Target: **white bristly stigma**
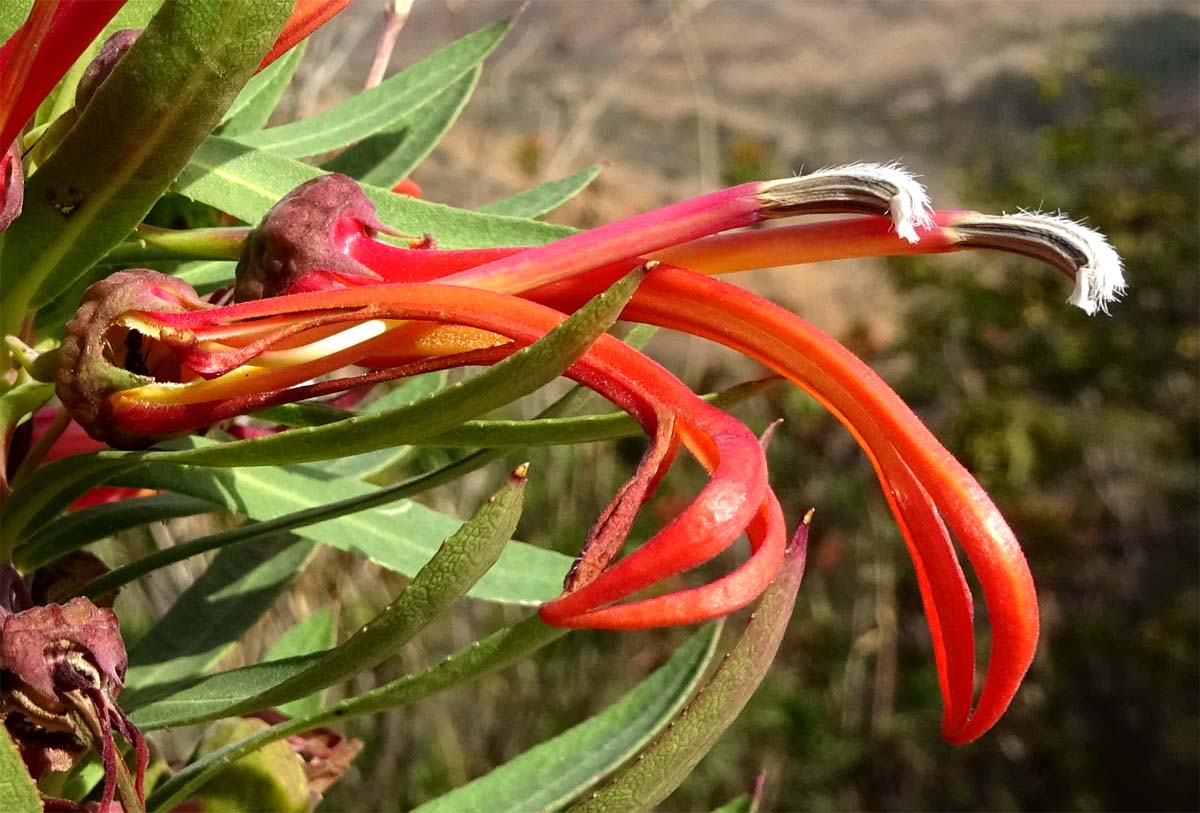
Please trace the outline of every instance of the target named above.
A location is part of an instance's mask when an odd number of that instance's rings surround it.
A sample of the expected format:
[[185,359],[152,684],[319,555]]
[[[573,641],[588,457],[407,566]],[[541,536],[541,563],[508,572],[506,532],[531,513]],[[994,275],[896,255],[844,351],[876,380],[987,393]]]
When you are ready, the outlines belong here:
[[1012,218],[1035,220],[1049,230],[1059,231],[1065,239],[1070,240],[1087,260],[1076,269],[1074,288],[1067,302],[1080,308],[1091,316],[1099,311],[1107,314],[1109,305],[1117,300],[1126,290],[1122,260],[1114,248],[1101,233],[1085,226],[1061,214],[1052,215],[1034,212],[1022,212]]
[[929,225],[931,208],[925,189],[912,175],[895,164],[852,163],[847,165],[822,169],[800,177],[767,182],[763,184],[758,194],[765,210],[775,216],[826,213],[864,213],[890,216],[898,236],[911,243],[919,242],[918,227]]
[[898,236],[911,244],[917,244],[920,238],[916,231],[917,227],[932,225],[931,211],[932,207],[925,187],[917,181],[915,176],[896,163],[887,164],[855,163],[818,172],[855,175],[871,182],[884,184],[894,189],[889,202],[888,213]]
[[1074,280],[1074,289],[1067,301],[1093,316],[1098,311],[1107,313],[1109,305],[1123,294],[1126,288],[1121,258],[1103,235],[1060,214],[1021,211],[1016,214],[993,216],[974,214],[965,216],[952,227],[965,237],[967,242],[975,245],[1013,251],[1037,257],[1052,263],[1072,276]]

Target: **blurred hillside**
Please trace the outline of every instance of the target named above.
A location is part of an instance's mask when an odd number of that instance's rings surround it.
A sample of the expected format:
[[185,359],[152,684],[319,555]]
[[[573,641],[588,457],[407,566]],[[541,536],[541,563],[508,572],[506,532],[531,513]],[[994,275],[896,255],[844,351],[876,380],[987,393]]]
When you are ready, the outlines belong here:
[[[1070,286],[1050,270],[982,255],[899,262],[853,262],[756,272],[738,278],[842,338],[880,370],[993,494],[1025,545],[1038,583],[1045,625],[1038,659],[1012,710],[995,732],[968,748],[950,748],[937,737],[938,700],[931,654],[909,561],[864,458],[844,431],[809,399],[785,389],[739,413],[756,429],[785,417],[771,450],[773,478],[790,518],[817,505],[812,562],[783,655],[744,716],[664,810],[708,810],[744,791],[766,769],[766,810],[947,809],[1194,810],[1200,808],[1198,430],[1200,351],[1200,206],[1200,19],[1192,2],[834,2],[561,0],[531,3],[486,69],[474,98],[443,144],[414,174],[430,199],[473,207],[598,161],[608,164],[595,184],[552,218],[578,226],[599,223],[728,183],[858,160],[900,161],[921,174],[941,207],[1063,209],[1110,235],[1127,261],[1131,292],[1109,317],[1087,318],[1061,304]],[[388,718],[374,732],[352,783],[331,796],[322,809],[408,807],[481,773],[599,708],[656,663],[679,634],[578,634],[512,673]],[[639,443],[535,453],[531,496],[519,536],[570,551],[639,455]],[[373,51],[379,6],[360,0],[352,13],[316,37],[283,114],[323,109],[361,82]],[[418,0],[392,62],[393,70],[517,8],[517,2]],[[697,388],[712,389],[754,372],[705,347],[659,337],[649,347]],[[459,644],[494,617],[474,607],[445,634]],[[685,470],[663,486],[662,505],[693,491]],[[474,496],[444,490],[438,507],[465,512]],[[405,656],[404,668],[437,656],[419,649]],[[635,539],[655,525],[653,504]]]

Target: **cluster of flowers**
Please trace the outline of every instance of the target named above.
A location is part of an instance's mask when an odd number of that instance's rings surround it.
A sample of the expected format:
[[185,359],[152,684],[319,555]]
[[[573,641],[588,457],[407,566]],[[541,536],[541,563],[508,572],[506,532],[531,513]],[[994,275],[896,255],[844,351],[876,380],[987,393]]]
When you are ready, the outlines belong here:
[[[639,281],[620,318],[698,335],[739,351],[807,391],[842,421],[868,455],[911,554],[931,632],[944,708],[942,734],[955,743],[972,741],[990,728],[1008,706],[1034,656],[1039,627],[1035,589],[1019,544],[987,494],[888,386],[845,347],[789,311],[715,277],[739,270],[839,258],[992,249],[1024,254],[1057,266],[1075,285],[1069,301],[1092,314],[1122,291],[1120,261],[1100,236],[1060,217],[932,210],[920,185],[897,167],[855,164],[792,178],[739,185],[533,248],[440,250],[433,239],[384,241],[391,234],[353,179],[325,175],[289,193],[246,238],[231,304],[213,304],[176,278],[137,268],[114,274],[89,288],[56,356],[56,394],[72,418],[92,439],[116,448],[138,448],[278,404],[349,391],[426,371],[494,364],[543,337],[583,304],[632,272]],[[761,594],[780,568],[788,541],[782,510],[769,484],[763,443],[741,422],[707,403],[663,367],[612,337],[602,336],[565,373],[636,417],[651,441],[641,463],[594,525],[559,597],[540,608],[543,620],[561,626],[621,629],[692,623],[743,608]],[[709,471],[709,483],[666,526],[630,554],[617,558],[634,519],[683,446]],[[62,3],[89,26],[34,17],[0,50],[0,99],[37,25],[47,43],[60,22],[73,36],[59,44],[81,51],[120,3]],[[142,746],[103,687],[120,687],[118,641],[95,650],[93,636],[65,636],[100,667],[94,707],[109,725],[97,734],[109,750],[114,726]],[[751,555],[732,571],[705,585],[643,597],[641,593],[720,554],[745,534]],[[959,542],[978,577],[993,632],[982,691],[974,695],[976,654],[972,596],[953,543]],[[43,694],[81,690],[69,669],[30,667],[26,655],[12,655],[7,624],[2,666]],[[0,129],[0,143],[9,143],[57,77],[34,60],[28,67],[46,88],[27,90]],[[15,152],[5,151],[3,212],[20,211],[20,164]],[[820,214],[854,217],[744,231],[762,221]],[[293,43],[312,28],[290,28]]]

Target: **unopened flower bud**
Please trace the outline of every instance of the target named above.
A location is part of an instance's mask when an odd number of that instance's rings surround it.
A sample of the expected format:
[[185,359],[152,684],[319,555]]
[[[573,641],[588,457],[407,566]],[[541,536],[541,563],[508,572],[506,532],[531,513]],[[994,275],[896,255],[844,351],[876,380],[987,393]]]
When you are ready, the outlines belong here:
[[99,87],[108,76],[119,61],[142,33],[142,29],[124,29],[115,32],[107,38],[99,52],[88,65],[83,74],[76,89],[75,100],[75,108],[80,111],[85,108]]
[[275,204],[248,238],[236,271],[235,301],[250,301],[305,289],[304,279],[313,276],[310,287],[326,288],[340,276],[363,277],[378,281],[379,275],[351,256],[348,250],[356,240],[373,237],[380,232],[397,234],[378,220],[374,206],[353,179],[341,174],[328,174],[302,184]]

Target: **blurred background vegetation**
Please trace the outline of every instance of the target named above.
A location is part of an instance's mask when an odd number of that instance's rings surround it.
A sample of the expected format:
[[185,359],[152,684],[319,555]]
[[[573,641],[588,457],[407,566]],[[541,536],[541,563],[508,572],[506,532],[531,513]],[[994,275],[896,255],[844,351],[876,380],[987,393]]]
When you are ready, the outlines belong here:
[[[1109,235],[1126,261],[1131,293],[1107,315],[1089,318],[1063,304],[1070,283],[1034,263],[981,254],[816,266],[745,275],[744,283],[783,302],[846,341],[890,381],[989,490],[1024,543],[1038,585],[1044,624],[1038,659],[1007,717],[979,743],[955,749],[938,738],[940,706],[929,640],[910,563],[866,460],[846,433],[809,398],[783,387],[738,412],[757,430],[784,417],[770,452],[774,483],[792,522],[809,506],[817,507],[809,569],[788,637],[768,679],[735,726],[663,809],[708,810],[748,790],[765,771],[765,810],[1200,809],[1198,434],[1200,276],[1198,190],[1200,23],[1193,3],[1041,2],[919,3],[559,2],[531,6],[485,74],[474,100],[442,148],[414,174],[431,199],[470,207],[601,159],[611,162],[597,182],[554,219],[586,226],[727,183],[857,160],[895,160],[924,173],[942,207],[1063,210]],[[483,683],[356,726],[368,747],[321,809],[403,810],[482,773],[605,706],[665,658],[684,631],[632,634],[581,633]],[[531,493],[519,537],[574,553],[589,524],[640,456],[641,443],[532,452]],[[361,562],[325,553],[276,615],[256,630],[264,645],[313,606],[336,601],[343,630],[351,630],[389,600],[398,585]],[[326,106],[364,75],[379,7],[361,0],[353,13],[316,37],[288,104],[293,112]],[[392,69],[516,8],[509,2],[417,0]],[[352,691],[411,670],[518,616],[472,605]],[[708,348],[659,337],[649,347],[693,385],[708,390],[758,374],[751,366]],[[640,539],[696,488],[696,471],[673,472],[634,536]],[[495,467],[465,486],[430,495],[437,507],[466,515],[501,474]]]

